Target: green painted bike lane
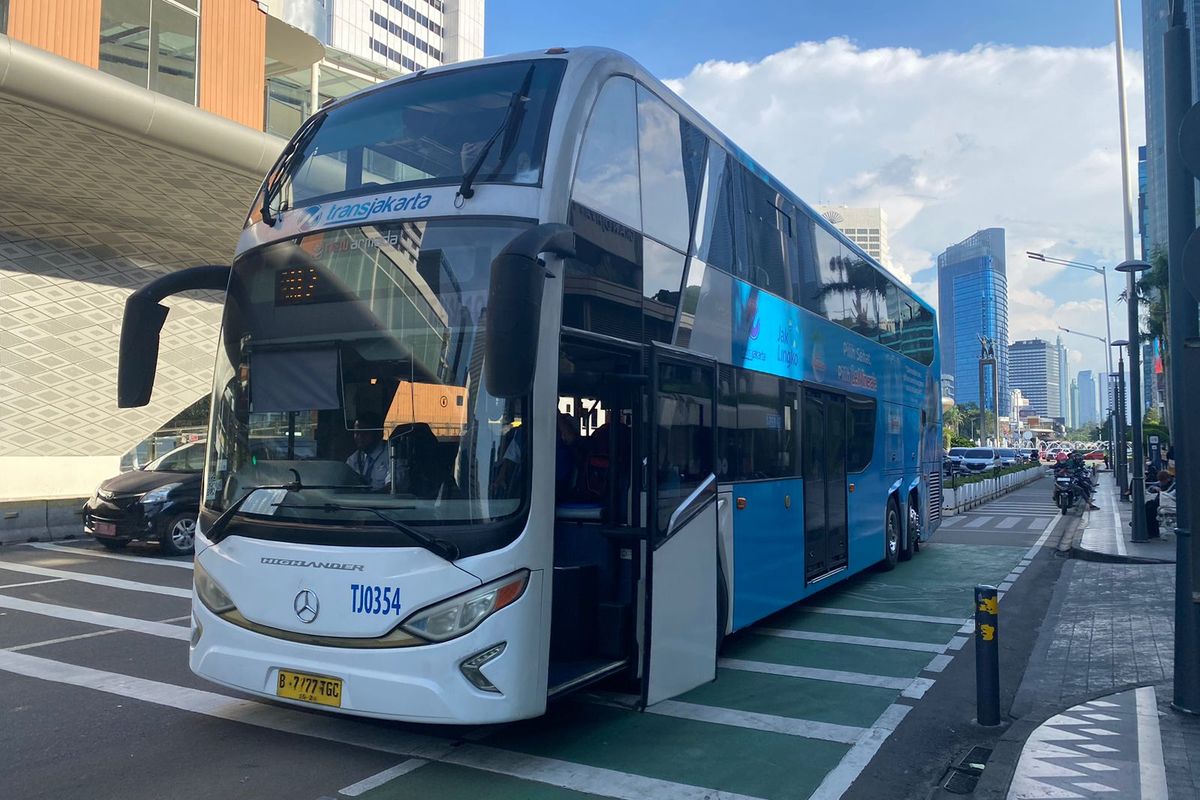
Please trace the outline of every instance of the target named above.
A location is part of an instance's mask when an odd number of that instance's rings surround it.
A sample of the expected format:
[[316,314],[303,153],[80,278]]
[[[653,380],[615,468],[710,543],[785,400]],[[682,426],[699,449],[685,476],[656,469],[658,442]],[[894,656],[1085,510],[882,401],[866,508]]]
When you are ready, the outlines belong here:
[[[626,710],[575,699],[553,705],[545,717],[490,729],[480,743],[489,747],[638,776],[767,800],[808,797],[850,749],[850,744],[708,721]],[[795,640],[762,633],[768,628],[943,645],[958,631],[956,625],[813,612],[810,607],[968,619],[975,583],[999,583],[1023,557],[1029,548],[929,543],[914,559],[888,573],[868,572],[782,612],[731,638],[721,652],[722,659],[756,662],[768,669],[773,665],[826,669],[903,679],[917,677],[932,658],[932,653],[837,642]],[[901,690],[721,667],[716,680],[675,699],[710,711],[769,715],[781,719],[869,728],[899,696]],[[477,798],[482,786],[493,799],[595,797],[550,784],[460,766],[431,763],[362,795],[369,799],[410,797]]]

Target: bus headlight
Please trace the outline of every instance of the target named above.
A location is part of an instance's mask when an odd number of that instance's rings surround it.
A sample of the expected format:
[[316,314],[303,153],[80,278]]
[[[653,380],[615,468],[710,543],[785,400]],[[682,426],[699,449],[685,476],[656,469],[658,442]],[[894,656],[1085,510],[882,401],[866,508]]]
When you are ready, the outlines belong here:
[[528,582],[529,570],[524,569],[502,579],[489,583],[417,612],[402,623],[401,627],[410,633],[433,642],[442,642],[467,633],[477,627],[490,615],[520,598]]
[[234,610],[235,606],[231,599],[225,591],[203,568],[197,560],[194,564],[194,585],[197,595],[203,604],[211,611],[216,614],[222,614]]

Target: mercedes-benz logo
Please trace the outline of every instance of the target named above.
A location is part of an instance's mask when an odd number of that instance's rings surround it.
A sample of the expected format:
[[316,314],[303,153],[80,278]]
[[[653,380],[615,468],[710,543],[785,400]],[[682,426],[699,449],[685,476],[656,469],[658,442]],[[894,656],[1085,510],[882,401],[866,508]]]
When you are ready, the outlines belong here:
[[315,592],[305,589],[299,592],[295,597],[293,604],[294,611],[300,620],[305,623],[311,623],[317,618],[319,611],[319,601]]

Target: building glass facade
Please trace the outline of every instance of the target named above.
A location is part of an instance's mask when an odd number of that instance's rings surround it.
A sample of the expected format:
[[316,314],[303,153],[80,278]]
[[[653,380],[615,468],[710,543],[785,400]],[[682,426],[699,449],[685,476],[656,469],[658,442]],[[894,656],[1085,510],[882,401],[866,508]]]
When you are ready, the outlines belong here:
[[197,100],[197,56],[199,32],[199,0],[103,0],[101,7],[99,69],[134,84],[194,105]]
[[1100,415],[1097,406],[1097,387],[1095,375],[1091,370],[1082,370],[1077,374],[1078,397],[1078,410],[1076,426],[1100,422]]
[[1061,417],[1060,372],[1060,361],[1058,347],[1042,339],[1016,341],[1009,346],[1010,365],[1009,372],[1009,381],[1012,387],[1018,389],[1029,402],[1026,408],[1028,414],[1040,417]]
[[1007,284],[1004,229],[990,228],[978,232],[965,240],[948,248],[938,258],[939,299],[938,318],[943,370],[954,378],[956,404],[973,403],[990,408],[994,378],[990,368],[985,375],[985,402],[981,403],[979,387],[980,336],[986,337],[994,343],[997,363],[1000,416],[1007,416],[1010,412]]
[[[1168,0],[1142,0],[1144,94],[1146,135],[1146,178],[1144,219],[1145,225],[1144,247],[1152,248],[1167,241],[1165,146],[1163,79],[1163,36],[1169,27]],[[1194,3],[1188,1],[1189,13]]]

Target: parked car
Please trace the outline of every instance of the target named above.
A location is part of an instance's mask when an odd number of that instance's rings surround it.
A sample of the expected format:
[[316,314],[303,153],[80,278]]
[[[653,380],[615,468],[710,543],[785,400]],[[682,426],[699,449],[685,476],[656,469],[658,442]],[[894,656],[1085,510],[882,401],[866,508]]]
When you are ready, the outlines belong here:
[[957,466],[961,466],[962,461],[965,454],[969,448],[959,447],[952,447],[947,453],[946,457]]
[[193,552],[195,531],[198,514],[206,446],[204,442],[194,442],[172,450],[141,468],[126,472],[102,482],[94,495],[83,507],[84,532],[111,550],[122,549],[132,540],[157,541],[165,555],[183,555]]
[[992,448],[968,448],[965,453],[962,461],[962,465],[966,471],[978,473],[1001,466],[1001,459],[997,451]]

